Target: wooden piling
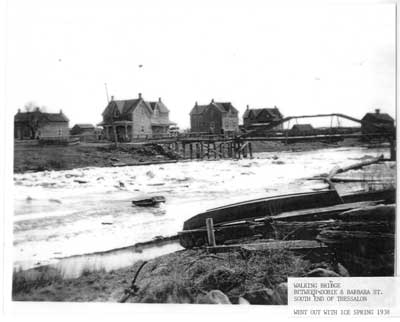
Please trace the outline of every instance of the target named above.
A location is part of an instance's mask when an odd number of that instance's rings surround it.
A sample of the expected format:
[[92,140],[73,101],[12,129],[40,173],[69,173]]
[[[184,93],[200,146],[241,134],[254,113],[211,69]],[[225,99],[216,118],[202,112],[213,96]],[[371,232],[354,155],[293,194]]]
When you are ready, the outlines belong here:
[[392,161],[396,161],[396,141],[392,139],[390,139],[390,160]]
[[204,146],[202,141],[200,144],[200,158],[203,159],[204,157]]
[[216,246],[215,235],[214,233],[213,220],[212,218],[207,218],[206,221],[207,232],[208,242],[209,246],[213,246],[212,247]]
[[191,143],[189,144],[190,154],[190,159],[193,159],[193,144]]
[[196,158],[199,159],[200,157],[200,146],[199,145],[201,144],[197,143],[196,143],[195,147],[196,151]]
[[210,142],[207,142],[207,157],[209,160],[210,156]]
[[252,148],[252,143],[250,142],[248,143],[249,151],[249,156],[252,160],[253,157]]
[[186,156],[186,144],[182,142],[182,153],[184,159]]

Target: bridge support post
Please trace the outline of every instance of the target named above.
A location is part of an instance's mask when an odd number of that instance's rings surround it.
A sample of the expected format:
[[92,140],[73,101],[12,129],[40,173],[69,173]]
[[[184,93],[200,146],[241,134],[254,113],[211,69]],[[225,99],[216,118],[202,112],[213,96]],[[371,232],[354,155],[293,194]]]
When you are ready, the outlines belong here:
[[183,141],[182,144],[182,153],[184,159],[186,156],[186,145]]
[[190,159],[193,159],[193,145],[191,142],[189,146],[190,152]]
[[396,161],[396,141],[394,139],[390,139],[390,160],[392,161]]
[[249,152],[249,156],[252,160],[253,157],[252,148],[252,143],[250,142],[248,144]]
[[196,158],[199,159],[200,159],[200,150],[199,143],[196,143],[195,146],[196,154]]
[[200,144],[200,158],[203,159],[204,157],[204,146],[202,141]]

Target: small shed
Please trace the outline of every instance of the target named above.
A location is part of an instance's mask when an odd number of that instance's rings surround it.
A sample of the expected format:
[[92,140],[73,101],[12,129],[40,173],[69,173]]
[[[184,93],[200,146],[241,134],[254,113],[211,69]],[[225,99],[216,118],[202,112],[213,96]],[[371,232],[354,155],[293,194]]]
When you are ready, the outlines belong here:
[[290,129],[289,134],[295,136],[310,135],[314,134],[314,129],[311,124],[296,124]]

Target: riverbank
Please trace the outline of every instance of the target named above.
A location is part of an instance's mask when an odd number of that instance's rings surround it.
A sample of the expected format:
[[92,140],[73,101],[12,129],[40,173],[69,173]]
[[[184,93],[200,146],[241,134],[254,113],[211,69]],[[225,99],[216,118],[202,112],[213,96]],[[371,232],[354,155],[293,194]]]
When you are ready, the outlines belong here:
[[[106,167],[126,165],[137,165],[162,163],[176,160],[175,155],[171,155],[154,146],[121,145],[117,147],[113,144],[107,143],[81,143],[77,145],[66,146],[40,145],[19,142],[14,144],[14,173],[18,173],[56,170],[69,170],[77,168],[94,167]],[[309,151],[326,148],[339,147],[348,147],[360,145],[359,141],[352,139],[346,139],[346,140],[334,143],[314,142],[301,142],[290,144],[286,144],[278,142],[253,142],[253,153],[266,152],[274,152],[291,151],[295,152],[304,151]]]
[[[214,303],[207,292],[218,290],[227,296],[231,303],[238,303],[240,296],[253,304],[286,304],[286,282],[288,276],[298,277],[303,276],[317,267],[333,270],[333,266],[327,262],[321,263],[316,263],[304,257],[286,250],[273,250],[265,252],[254,252],[244,253],[239,251],[217,254],[208,253],[205,249],[193,249],[180,251],[158,257],[147,262],[139,273],[135,284],[138,288],[138,292],[127,300],[133,303]],[[15,273],[13,279],[13,301],[57,301],[80,302],[98,301],[103,302],[119,302],[124,296],[124,290],[131,286],[131,282],[143,262],[140,261],[129,267],[108,272],[103,271],[87,272],[78,278],[64,280],[56,269],[48,266]]]

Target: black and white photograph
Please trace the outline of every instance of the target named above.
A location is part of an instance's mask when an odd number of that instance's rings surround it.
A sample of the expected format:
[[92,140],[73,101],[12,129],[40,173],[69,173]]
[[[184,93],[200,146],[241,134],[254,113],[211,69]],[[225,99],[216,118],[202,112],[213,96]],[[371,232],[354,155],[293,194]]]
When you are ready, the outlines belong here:
[[270,1],[98,0],[8,0],[6,7],[6,69],[5,121],[7,125],[11,181],[6,193],[6,264],[12,302],[119,303],[120,308],[140,304],[206,304],[288,306],[288,278],[391,277],[396,276],[396,167],[397,5],[395,1],[354,2]]

